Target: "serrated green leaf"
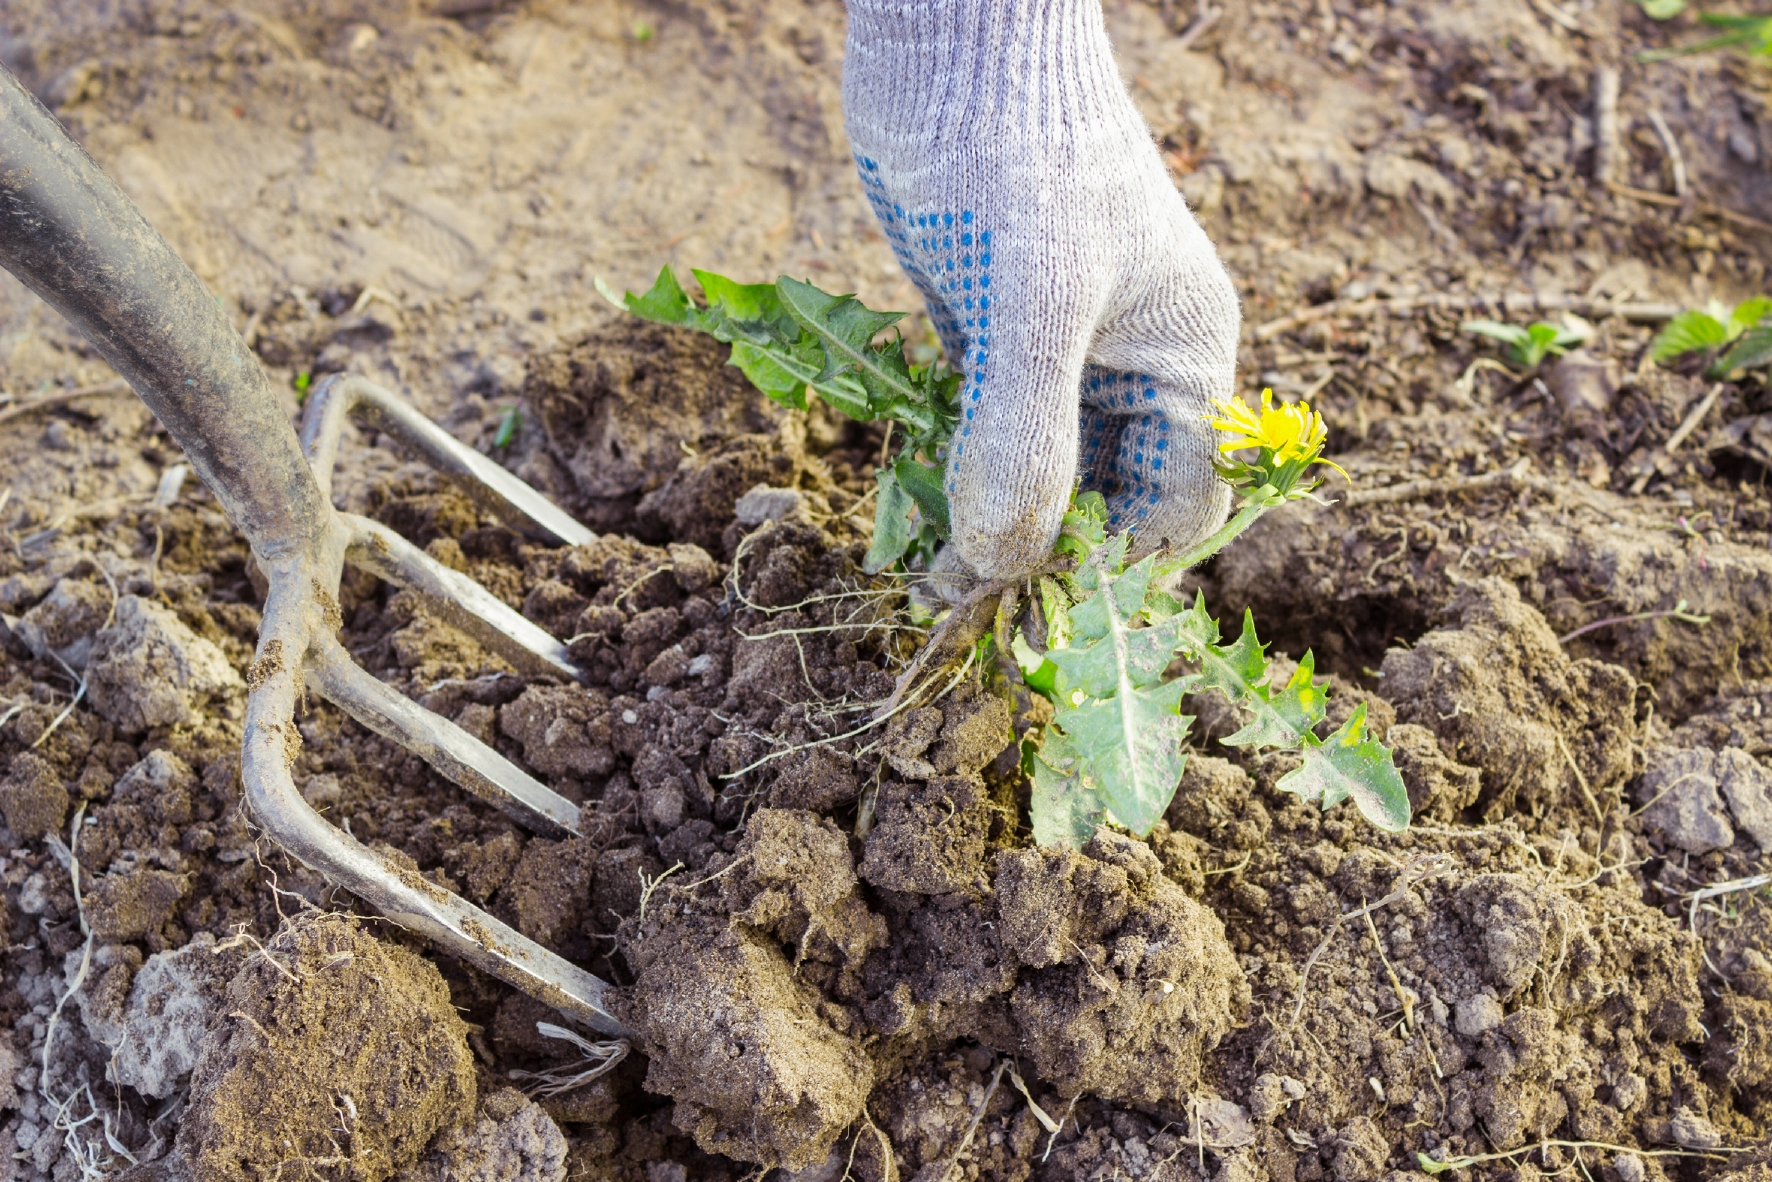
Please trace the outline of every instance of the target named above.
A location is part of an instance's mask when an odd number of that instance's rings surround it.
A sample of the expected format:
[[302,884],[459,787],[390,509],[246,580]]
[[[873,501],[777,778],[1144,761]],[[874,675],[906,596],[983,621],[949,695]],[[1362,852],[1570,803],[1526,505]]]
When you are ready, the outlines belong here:
[[779,352],[760,348],[748,342],[733,342],[729,363],[738,368],[754,386],[773,400],[792,409],[804,410],[806,406],[805,392],[807,388],[809,375],[802,369],[785,364]]
[[1080,602],[1099,587],[1103,578],[1112,578],[1124,569],[1124,560],[1131,541],[1130,533],[1120,533],[1110,537],[1101,545],[1094,548],[1077,570],[1065,577],[1066,582],[1076,589],[1075,599]]
[[1183,648],[1186,655],[1200,663],[1204,687],[1218,690],[1233,702],[1239,702],[1266,678],[1267,670],[1264,648],[1258,641],[1251,612],[1246,612],[1242,634],[1229,646],[1219,646],[1220,631],[1218,623],[1207,612],[1202,594],[1197,594],[1194,606],[1177,618],[1184,620]]
[[1749,328],[1710,370],[1711,376],[1722,376],[1738,369],[1755,369],[1772,362],[1772,326]]
[[1050,650],[1046,658],[1057,666],[1055,726],[1066,742],[1065,751],[1075,755],[1080,788],[1103,801],[1118,820],[1141,837],[1162,814],[1178,785],[1185,754],[1181,747],[1191,720],[1180,715],[1180,700],[1199,683],[1195,675],[1161,685],[1161,674],[1172,658],[1185,622],[1178,617],[1153,628],[1134,628],[1131,623],[1141,611],[1154,560],[1147,559],[1102,585],[1094,596],[1071,611],[1071,624],[1077,629],[1071,648]]
[[1278,789],[1294,793],[1307,802],[1317,803],[1325,810],[1351,797],[1365,818],[1379,828],[1393,833],[1406,830],[1411,816],[1408,795],[1389,750],[1366,733],[1366,703],[1361,703],[1342,727],[1320,744],[1312,740],[1303,747],[1304,764],[1277,781]]
[[1047,660],[1058,668],[1054,689],[1062,701],[1079,690],[1091,697],[1104,697],[1118,692],[1122,684],[1129,683],[1140,690],[1160,682],[1164,671],[1174,659],[1183,623],[1175,618],[1150,627],[1126,630],[1118,643],[1112,638],[1103,639],[1084,647],[1055,650],[1047,654]]
[[1154,567],[1154,554],[1114,577],[1108,585],[1115,611],[1111,614],[1107,609],[1110,600],[1098,593],[1072,610],[1071,617],[1074,633],[1079,640],[1090,641],[1109,635],[1114,617],[1124,620],[1135,619],[1144,609],[1144,602]]
[[901,560],[916,539],[910,518],[914,502],[909,494],[899,483],[891,468],[876,469],[877,493],[873,540],[863,562],[864,573],[874,574]]
[[1705,311],[1689,310],[1676,315],[1655,338],[1651,347],[1651,357],[1658,362],[1668,361],[1692,352],[1707,350],[1725,344],[1729,337],[1728,329],[1722,321]]
[[1184,741],[1193,717],[1180,714],[1180,700],[1195,687],[1191,677],[1148,689],[1124,688],[1109,699],[1090,698],[1078,707],[1060,707],[1055,718],[1079,758],[1081,784],[1107,804],[1116,818],[1136,835],[1143,837],[1163,814],[1177,789],[1186,759]]
[[[773,284],[743,284],[712,272],[694,269],[692,273],[702,288],[710,309],[732,320],[760,324],[775,324],[790,319],[782,306]],[[792,339],[798,336],[797,325],[793,334],[775,333],[770,335]]]
[[1084,786],[1077,774],[1078,762],[1063,734],[1050,732],[1041,751],[1032,757],[1033,786],[1030,795],[1030,819],[1035,840],[1040,846],[1079,849],[1091,839],[1099,826],[1109,822],[1108,810],[1101,799]]
[[697,309],[677,280],[669,265],[662,268],[652,288],[642,295],[628,292],[618,300],[600,278],[596,282],[598,288],[605,296],[635,315],[653,322],[681,326],[690,325],[692,316]]
[[1153,623],[1159,623],[1186,611],[1186,604],[1164,591],[1154,590],[1147,594],[1145,604],[1146,618]]
[[1222,740],[1225,745],[1234,747],[1247,746],[1259,749],[1266,746],[1293,748],[1306,741],[1313,727],[1325,717],[1327,700],[1326,689],[1314,679],[1314,657],[1307,652],[1285,687],[1277,691],[1268,686],[1254,686],[1238,704],[1251,713],[1252,718],[1242,729]]
[[870,347],[873,337],[903,318],[903,313],[878,313],[867,308],[852,295],[832,295],[803,282],[784,275],[777,280],[776,289],[784,307],[803,328],[820,339],[834,368],[855,367],[873,413],[866,417],[877,417],[895,398],[911,405],[926,401],[913,380],[900,347],[896,350]]

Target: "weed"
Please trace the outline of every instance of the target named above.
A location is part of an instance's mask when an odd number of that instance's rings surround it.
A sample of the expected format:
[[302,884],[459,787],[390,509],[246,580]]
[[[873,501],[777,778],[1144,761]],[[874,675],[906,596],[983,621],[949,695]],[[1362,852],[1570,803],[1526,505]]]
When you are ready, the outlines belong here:
[[[1772,16],[1740,15],[1713,13],[1698,13],[1698,19],[1705,24],[1724,30],[1718,35],[1684,45],[1642,52],[1636,55],[1639,62],[1649,63],[1725,47],[1742,46],[1753,56],[1772,56]],[[1678,15],[1688,7],[1687,0],[1637,0],[1647,16],[1659,21],[1665,21]]]
[[1652,342],[1651,355],[1654,360],[1665,363],[1695,353],[1716,353],[1705,372],[1708,377],[1719,378],[1737,370],[1753,368],[1772,362],[1772,326],[1761,323],[1772,313],[1772,297],[1755,296],[1730,309],[1713,300],[1705,308],[1685,311],[1674,317]]
[[505,410],[498,423],[493,443],[494,448],[502,450],[509,447],[516,438],[521,428],[522,420],[520,408],[513,405]]
[[1562,326],[1541,321],[1523,327],[1490,320],[1471,320],[1461,324],[1461,330],[1493,338],[1507,345],[1511,360],[1528,369],[1536,369],[1550,356],[1561,355],[1592,337],[1593,327],[1576,317],[1566,314]]
[[[1285,686],[1274,686],[1250,615],[1236,641],[1226,646],[1201,597],[1188,607],[1157,588],[1160,582],[1212,556],[1272,508],[1316,494],[1318,464],[1341,470],[1320,455],[1327,428],[1306,403],[1276,405],[1268,389],[1258,410],[1236,400],[1218,404],[1210,424],[1226,434],[1218,474],[1240,494],[1237,511],[1219,531],[1184,554],[1128,563],[1132,534],[1108,535],[1106,502],[1096,491],[1076,494],[1062,524],[1053,562],[1024,578],[976,588],[936,631],[869,726],[901,710],[925,662],[940,651],[1002,669],[1054,703],[1054,721],[1024,747],[1024,764],[1034,781],[1031,810],[1034,836],[1041,844],[1081,846],[1101,823],[1119,824],[1142,837],[1164,813],[1181,779],[1190,717],[1180,714],[1184,697],[1208,690],[1218,691],[1250,717],[1226,745],[1297,752],[1302,762],[1278,784],[1325,809],[1351,798],[1368,821],[1397,832],[1410,821],[1407,793],[1388,750],[1368,734],[1364,705],[1326,739],[1315,733],[1328,707],[1309,651]],[[873,312],[851,295],[831,295],[784,275],[772,284],[744,285],[708,272],[694,272],[709,302],[704,308],[692,300],[667,266],[647,294],[617,297],[599,281],[604,296],[646,320],[700,330],[732,345],[731,363],[778,404],[804,410],[811,394],[858,421],[887,420],[901,437],[896,456],[882,452],[872,544],[864,564],[869,574],[932,557],[936,544],[949,536],[949,509],[942,483],[962,376],[945,363],[912,364],[896,326],[904,314]],[[1000,597],[995,635],[961,637],[957,632],[990,597]],[[1536,327],[1523,331],[1539,353],[1582,338],[1575,328]],[[1018,591],[1024,583],[1038,586],[1038,604],[1017,627]],[[1168,672],[1178,657],[1195,668],[1176,677]]]

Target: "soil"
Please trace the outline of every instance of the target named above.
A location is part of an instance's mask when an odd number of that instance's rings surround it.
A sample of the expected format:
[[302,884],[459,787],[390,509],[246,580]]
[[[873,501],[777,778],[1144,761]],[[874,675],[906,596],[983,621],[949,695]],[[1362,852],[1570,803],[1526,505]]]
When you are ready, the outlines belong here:
[[[1190,38],[1191,5],[1109,3],[1125,77],[1244,293],[1243,384],[1320,404],[1352,487],[1273,514],[1193,578],[1223,619],[1250,608],[1282,671],[1310,649],[1332,684],[1330,727],[1360,704],[1396,752],[1417,820],[1395,837],[1275,791],[1291,762],[1218,745],[1236,721],[1204,700],[1177,799],[1146,841],[1103,830],[1081,853],[1034,848],[1016,740],[1039,722],[968,670],[940,699],[858,732],[920,642],[896,588],[861,575],[879,429],[779,409],[751,392],[710,341],[617,317],[589,280],[639,287],[665,262],[761,277],[785,270],[887,307],[912,299],[852,177],[837,101],[844,13],[832,0],[623,3],[317,0],[25,0],[0,7],[0,57],[51,105],[232,309],[290,403],[314,375],[348,368],[393,386],[597,530],[593,544],[548,549],[507,531],[372,432],[347,432],[336,499],[387,523],[569,643],[586,685],[522,675],[408,596],[355,573],[340,591],[344,644],[375,675],[478,736],[584,808],[582,837],[535,838],[317,698],[306,705],[294,771],[306,799],[358,839],[608,979],[639,1044],[612,1072],[551,1095],[536,1074],[573,1075],[582,1050],[538,1028],[553,1012],[371,915],[256,831],[241,807],[237,748],[259,608],[243,545],[197,482],[154,494],[179,452],[131,397],[100,393],[0,419],[0,940],[0,1154],[18,1177],[318,1178],[895,1179],[1391,1180],[1435,1158],[1494,1155],[1465,1176],[1764,1180],[1772,1169],[1772,895],[1752,883],[1772,855],[1772,393],[1756,378],[1725,382],[1679,447],[1666,446],[1714,387],[1692,367],[1649,363],[1650,323],[1605,316],[1584,351],[1533,376],[1471,366],[1493,350],[1457,329],[1494,292],[1695,305],[1763,290],[1771,213],[1767,66],[1720,53],[1642,67],[1634,52],[1698,34],[1690,17],[1657,26],[1626,0],[1235,4]],[[97,355],[9,279],[0,279],[0,385],[14,400],[108,382]],[[1613,190],[1596,181],[1592,72],[1622,74]],[[1468,309],[1373,307],[1415,292],[1470,299]],[[1670,197],[1676,170],[1652,114],[1666,121],[1690,195]]]

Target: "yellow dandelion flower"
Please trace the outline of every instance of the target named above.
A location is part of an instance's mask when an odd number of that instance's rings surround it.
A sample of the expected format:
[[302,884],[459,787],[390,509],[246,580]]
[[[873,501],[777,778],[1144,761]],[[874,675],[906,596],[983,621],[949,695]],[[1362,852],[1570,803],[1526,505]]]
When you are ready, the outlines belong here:
[[1346,477],[1346,473],[1337,465],[1319,455],[1326,438],[1326,429],[1320,413],[1313,411],[1307,402],[1274,405],[1272,389],[1263,390],[1261,409],[1257,412],[1240,399],[1213,403],[1222,416],[1209,420],[1211,426],[1232,436],[1220,444],[1221,452],[1228,453],[1249,448],[1267,450],[1279,464],[1297,461],[1307,464],[1326,464]]

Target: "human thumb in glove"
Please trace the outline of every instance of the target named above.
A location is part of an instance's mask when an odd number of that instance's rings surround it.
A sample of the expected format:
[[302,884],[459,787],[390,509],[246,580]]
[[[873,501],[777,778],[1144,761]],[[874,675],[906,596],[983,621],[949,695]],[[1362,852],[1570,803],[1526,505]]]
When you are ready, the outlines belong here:
[[1112,528],[1133,530],[1136,551],[1183,549],[1214,531],[1228,513],[1230,490],[1214,473],[1216,436],[1207,423],[1210,402],[1232,395],[1240,316],[1235,289],[1210,243],[1170,181],[1147,128],[1117,75],[1098,0],[851,0],[843,87],[848,133],[868,198],[902,266],[920,289],[949,356],[967,376],[946,475],[955,553],[972,574],[984,579],[1012,578],[1049,558],[1076,481],[1106,496]]

